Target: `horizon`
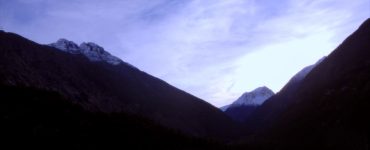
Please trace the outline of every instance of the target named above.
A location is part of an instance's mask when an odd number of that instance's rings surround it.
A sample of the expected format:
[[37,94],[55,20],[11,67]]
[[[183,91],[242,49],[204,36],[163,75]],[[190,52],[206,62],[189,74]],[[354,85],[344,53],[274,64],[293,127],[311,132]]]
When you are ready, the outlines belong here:
[[39,0],[27,1],[20,0],[16,1],[0,1],[0,28],[8,32],[14,32],[42,44],[48,44],[64,37],[77,43],[90,42],[96,43],[112,54],[148,73],[161,79],[218,107],[230,104],[245,92],[250,91],[258,87],[265,86],[271,89],[276,93],[284,86],[293,75],[305,67],[313,64],[321,58],[328,55],[348,36],[357,29],[362,22],[368,18],[370,13],[368,9],[370,2],[366,0],[353,2],[328,0],[319,2],[303,1],[295,2],[286,0],[279,3],[272,4],[265,1],[240,0],[224,1],[185,1],[161,0],[120,1],[114,0],[106,2],[78,0],[73,3],[66,1],[51,2],[46,0]]

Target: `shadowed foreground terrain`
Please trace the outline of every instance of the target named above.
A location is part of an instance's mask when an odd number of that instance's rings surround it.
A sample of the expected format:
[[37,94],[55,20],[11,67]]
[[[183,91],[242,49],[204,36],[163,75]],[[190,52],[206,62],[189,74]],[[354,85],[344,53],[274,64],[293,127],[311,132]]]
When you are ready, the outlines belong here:
[[[219,143],[185,135],[174,130],[168,129],[140,116],[121,113],[96,113],[86,112],[81,106],[71,103],[57,93],[44,91],[31,88],[18,87],[0,86],[0,108],[2,127],[0,130],[1,137],[43,137],[62,138],[70,142],[58,142],[61,147],[71,148],[100,149],[122,147],[133,149],[151,149],[155,148],[166,149],[220,149],[225,148]],[[45,146],[48,143],[38,143]],[[36,147],[40,146],[36,144]]]

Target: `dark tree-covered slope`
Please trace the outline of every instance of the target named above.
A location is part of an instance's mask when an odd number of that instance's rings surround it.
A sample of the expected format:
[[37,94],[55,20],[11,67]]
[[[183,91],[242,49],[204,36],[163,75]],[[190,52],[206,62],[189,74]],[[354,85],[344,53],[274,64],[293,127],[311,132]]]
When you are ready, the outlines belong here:
[[[116,148],[123,149],[221,149],[226,147],[218,143],[202,139],[184,135],[171,129],[165,128],[141,116],[119,113],[113,113],[109,114],[100,112],[89,112],[85,110],[77,104],[73,104],[58,93],[31,88],[4,86],[0,86],[0,115],[1,121],[0,136],[3,142],[9,140],[13,137],[17,139],[12,141],[11,148],[15,148],[23,146],[27,146],[27,148],[36,148],[71,149],[112,149]],[[23,143],[30,138],[34,140],[31,144],[23,145]],[[42,138],[47,138],[51,141],[46,141]],[[36,137],[43,140],[36,140]],[[13,142],[19,142],[15,145]],[[6,143],[2,143],[4,147]]]
[[144,116],[161,124],[168,127],[180,130],[185,133],[197,136],[213,137],[218,138],[228,138],[233,129],[233,121],[216,108],[202,100],[176,88],[159,79],[137,69],[125,63],[114,65],[104,62],[95,62],[91,61],[81,54],[70,54],[45,45],[41,45],[26,39],[16,34],[0,31],[0,84],[4,85],[28,87],[57,92],[72,102],[81,106],[86,110],[91,112],[120,113],[130,113]]

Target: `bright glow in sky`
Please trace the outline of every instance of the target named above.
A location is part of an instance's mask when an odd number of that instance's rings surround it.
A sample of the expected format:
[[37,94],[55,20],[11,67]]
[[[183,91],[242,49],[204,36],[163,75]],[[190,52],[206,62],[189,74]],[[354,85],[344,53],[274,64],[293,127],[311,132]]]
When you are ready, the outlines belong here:
[[40,43],[51,43],[60,38],[65,38],[80,43],[84,41],[92,41],[102,46],[108,51],[140,69],[164,80],[175,86],[203,99],[216,106],[222,106],[235,100],[243,93],[264,85],[276,92],[280,90],[292,76],[304,67],[312,64],[324,56],[328,54],[359,26],[364,20],[370,16],[370,0],[364,0],[349,1],[343,0],[199,0],[78,0],[0,0],[0,27],[9,32],[14,32]]

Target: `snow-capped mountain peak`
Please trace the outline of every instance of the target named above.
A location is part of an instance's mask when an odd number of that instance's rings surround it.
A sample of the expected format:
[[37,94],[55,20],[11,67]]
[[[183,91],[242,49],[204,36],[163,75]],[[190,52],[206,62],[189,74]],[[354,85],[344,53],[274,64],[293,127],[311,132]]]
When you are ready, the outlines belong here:
[[80,44],[80,46],[81,50],[86,51],[93,51],[97,53],[102,54],[105,52],[103,48],[100,46],[92,42],[84,42]]
[[274,92],[268,88],[264,86],[260,87],[259,87],[250,92],[246,92],[240,96],[237,100],[232,103],[232,104],[224,106],[220,108],[222,111],[226,111],[228,109],[233,107],[244,106],[257,106],[261,105],[269,98],[274,95]]
[[79,53],[80,51],[80,50],[79,46],[75,43],[71,41],[70,41],[62,38],[57,41],[57,42],[50,44],[50,46],[54,47],[63,51],[65,51],[71,53]]
[[245,93],[234,102],[231,104],[232,106],[239,105],[261,105],[262,103],[273,95],[274,95],[274,92],[268,88],[264,86],[262,87],[256,88],[256,89],[250,92],[247,92]]
[[100,46],[94,43],[90,42],[87,43],[83,42],[80,46],[81,52],[86,56],[92,61],[105,61],[112,64],[116,65],[122,62],[120,59],[112,55],[106,51]]
[[90,61],[102,61],[115,65],[122,63],[122,60],[112,55],[108,52],[106,51],[100,46],[94,43],[90,42],[84,42],[79,45],[81,46],[79,46],[73,42],[65,39],[60,39],[56,42],[48,45],[63,51],[74,54],[82,54],[86,56]]

